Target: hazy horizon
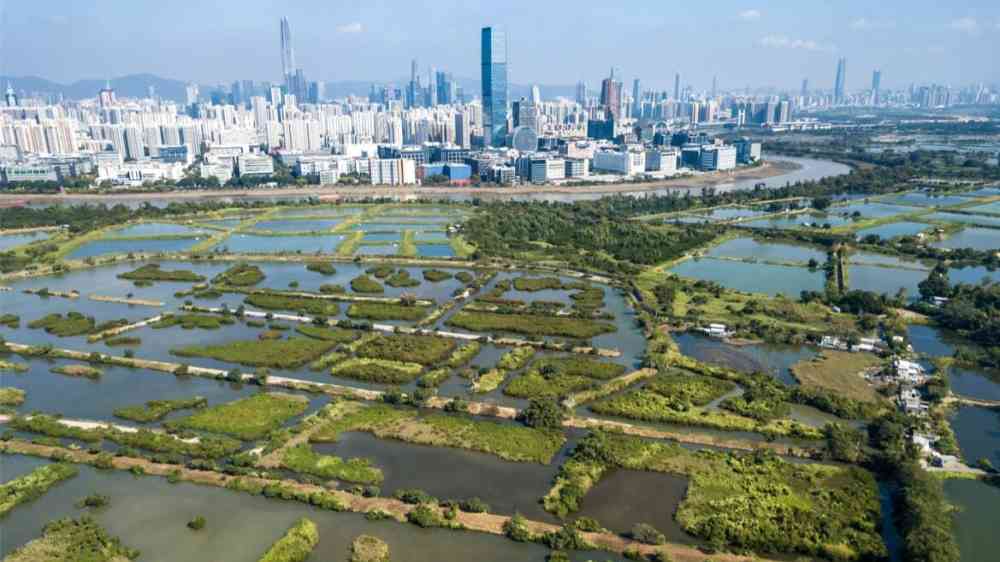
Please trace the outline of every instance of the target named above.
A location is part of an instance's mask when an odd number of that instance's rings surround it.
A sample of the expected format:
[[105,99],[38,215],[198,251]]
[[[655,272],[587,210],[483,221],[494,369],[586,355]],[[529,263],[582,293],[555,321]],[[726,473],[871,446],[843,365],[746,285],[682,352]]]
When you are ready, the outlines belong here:
[[681,73],[684,83],[706,89],[717,74],[720,88],[766,87],[796,88],[805,77],[815,89],[832,87],[837,57],[849,58],[847,89],[866,88],[875,67],[883,71],[883,87],[898,88],[915,81],[959,84],[1000,81],[1000,67],[991,58],[1000,48],[1000,9],[984,0],[959,0],[946,6],[925,0],[907,3],[904,15],[898,7],[854,0],[817,3],[720,0],[709,8],[691,3],[665,2],[654,5],[620,6],[591,1],[534,3],[517,0],[500,4],[472,5],[451,0],[425,5],[381,1],[332,4],[311,0],[289,3],[272,0],[246,0],[236,4],[222,0],[181,0],[160,4],[99,0],[87,4],[58,2],[8,3],[2,8],[3,42],[0,75],[40,76],[61,83],[142,73],[206,83],[223,83],[239,79],[280,80],[278,25],[281,15],[290,18],[297,61],[312,81],[389,81],[408,74],[410,58],[418,58],[423,76],[430,65],[470,79],[479,75],[479,27],[489,24],[506,28],[510,36],[511,82],[568,85],[583,80],[595,85],[615,65],[627,82],[638,76],[647,88],[670,89],[675,71]]

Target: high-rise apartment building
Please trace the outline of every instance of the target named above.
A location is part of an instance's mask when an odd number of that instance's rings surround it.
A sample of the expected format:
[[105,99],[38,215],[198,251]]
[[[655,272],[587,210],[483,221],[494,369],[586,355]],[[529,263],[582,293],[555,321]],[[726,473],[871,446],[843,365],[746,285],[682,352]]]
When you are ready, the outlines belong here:
[[502,146],[505,140],[506,132],[508,97],[508,45],[506,32],[489,27],[483,27],[481,34],[481,62],[482,66],[481,79],[483,102],[484,145]]

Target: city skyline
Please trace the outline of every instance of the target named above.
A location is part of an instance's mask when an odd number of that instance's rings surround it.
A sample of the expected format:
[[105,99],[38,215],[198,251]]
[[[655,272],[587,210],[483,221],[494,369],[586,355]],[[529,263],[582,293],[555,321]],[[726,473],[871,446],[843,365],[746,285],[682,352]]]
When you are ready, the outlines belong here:
[[[912,3],[914,13],[924,14],[904,30],[889,10],[855,2],[805,9],[781,1],[756,8],[746,3],[720,1],[718,25],[692,14],[692,25],[672,26],[671,6],[646,8],[613,16],[607,7],[592,6],[591,15],[571,35],[560,35],[565,22],[549,19],[546,29],[519,14],[516,6],[447,10],[448,4],[420,9],[384,2],[373,6],[349,5],[335,12],[314,1],[288,6],[264,0],[249,0],[241,16],[211,26],[176,7],[161,16],[114,1],[105,2],[110,11],[93,10],[124,25],[141,11],[147,27],[141,37],[93,33],[88,23],[95,16],[77,6],[59,7],[58,14],[45,5],[10,5],[4,15],[4,53],[14,53],[15,45],[31,43],[37,55],[30,57],[3,56],[0,73],[9,76],[39,76],[59,83],[143,73],[208,84],[244,79],[279,81],[283,52],[273,48],[274,21],[287,16],[295,28],[295,58],[312,80],[393,82],[405,75],[406,61],[415,57],[464,79],[476,77],[476,32],[489,24],[505,29],[511,38],[511,83],[570,86],[581,80],[596,85],[611,65],[621,70],[622,77],[641,78],[646,88],[670,89],[672,74],[679,72],[687,83],[708,91],[716,74],[720,90],[752,87],[794,88],[807,76],[816,89],[834,89],[833,77],[827,69],[842,57],[849,58],[858,78],[878,69],[886,73],[882,88],[900,88],[912,83],[936,82],[957,85],[1000,79],[989,55],[1000,47],[1000,13],[983,2],[965,1],[945,8],[925,2]],[[711,36],[713,48],[702,57],[681,56],[686,40],[704,41]],[[191,12],[200,16],[225,3],[218,0]],[[564,4],[536,8],[543,14],[568,9]],[[170,26],[148,25],[150,21],[172,21]],[[726,33],[707,35],[717,28]],[[663,60],[662,53],[678,53]]]

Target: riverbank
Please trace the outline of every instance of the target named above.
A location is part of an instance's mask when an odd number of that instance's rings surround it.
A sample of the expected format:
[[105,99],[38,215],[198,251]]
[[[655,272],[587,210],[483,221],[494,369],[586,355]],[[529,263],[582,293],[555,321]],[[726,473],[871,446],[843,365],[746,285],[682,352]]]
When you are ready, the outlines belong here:
[[70,193],[48,194],[8,193],[0,194],[0,204],[6,201],[23,201],[30,205],[50,203],[97,203],[109,201],[141,201],[152,197],[169,200],[195,200],[205,198],[278,197],[316,198],[333,201],[343,198],[444,198],[456,196],[523,196],[543,194],[594,194],[603,195],[644,192],[668,189],[697,189],[728,184],[743,180],[763,180],[788,174],[804,169],[803,165],[795,161],[782,159],[765,162],[757,167],[678,178],[636,183],[595,184],[586,186],[534,185],[505,187],[391,186],[348,186],[324,185],[299,188],[227,189],[214,190],[118,192],[102,193]]

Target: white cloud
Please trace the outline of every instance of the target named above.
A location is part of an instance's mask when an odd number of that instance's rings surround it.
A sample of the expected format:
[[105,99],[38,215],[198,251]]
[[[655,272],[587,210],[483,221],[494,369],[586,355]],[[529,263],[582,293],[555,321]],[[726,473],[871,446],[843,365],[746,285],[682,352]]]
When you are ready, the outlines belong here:
[[971,34],[977,34],[979,31],[979,24],[976,19],[969,17],[954,19],[950,22],[949,27],[953,30]]
[[353,22],[351,23],[337,26],[336,29],[337,33],[354,34],[363,32],[363,25],[359,22]]
[[758,21],[761,17],[761,12],[756,9],[750,9],[742,11],[739,15],[739,18],[746,21]]
[[896,29],[896,22],[893,20],[886,20],[882,21],[878,20],[872,20],[861,17],[863,18],[858,18],[851,22],[850,27],[856,30],[877,30]]
[[813,40],[795,39],[780,35],[768,35],[759,40],[759,45],[764,47],[814,51],[833,51],[836,49],[832,46],[825,46]]

